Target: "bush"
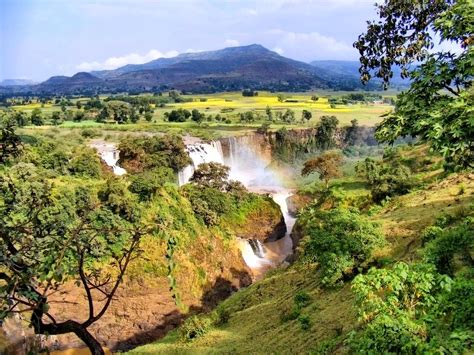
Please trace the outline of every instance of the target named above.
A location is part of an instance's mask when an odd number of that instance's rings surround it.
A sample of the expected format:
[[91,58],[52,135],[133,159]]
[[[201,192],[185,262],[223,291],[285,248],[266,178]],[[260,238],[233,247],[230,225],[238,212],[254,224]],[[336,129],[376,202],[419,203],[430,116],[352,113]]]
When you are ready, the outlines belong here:
[[227,309],[223,308],[218,308],[216,312],[216,316],[215,325],[223,325],[227,324],[230,318],[230,313]]
[[302,330],[308,330],[310,329],[312,324],[311,321],[310,317],[307,315],[300,315],[298,318],[298,320],[300,324]]
[[183,325],[179,329],[181,339],[187,342],[192,341],[206,334],[209,330],[211,326],[211,322],[208,318],[195,316],[192,316],[185,321]]
[[294,304],[291,308],[283,310],[280,315],[280,320],[283,322],[287,322],[291,320],[295,320],[300,316],[301,310],[302,309],[295,305]]
[[377,161],[371,158],[367,158],[362,162],[358,163],[356,167],[356,173],[360,176],[365,178],[371,190],[372,196],[375,202],[380,202],[389,197],[408,193],[414,185],[414,182],[410,168],[404,165],[399,161],[389,160],[391,161]]
[[307,292],[303,291],[299,291],[294,297],[294,302],[298,307],[303,308],[309,305],[311,301],[311,297],[310,296]]
[[426,245],[425,252],[425,259],[429,262],[434,264],[439,272],[444,274],[453,275],[457,266],[466,265],[471,268],[474,264],[472,256],[474,248],[474,217],[469,217],[459,225],[454,227],[442,229],[438,227],[433,227],[428,230],[429,234],[424,235],[425,239],[431,240]]
[[99,157],[95,150],[87,147],[80,147],[82,148],[75,149],[72,154],[72,158],[69,163],[68,168],[73,175],[77,175],[85,177],[96,178],[100,177],[101,173],[101,162]]
[[468,345],[473,339],[469,333],[473,326],[474,296],[474,288],[472,280],[458,279],[453,282],[449,277],[437,274],[432,264],[407,264],[399,261],[392,269],[372,269],[365,275],[359,275],[354,279],[352,288],[355,293],[359,317],[363,327],[359,333],[353,333],[349,340],[352,350],[358,353],[437,353],[444,348],[443,353],[463,353]]
[[89,129],[83,129],[81,132],[81,136],[85,138],[94,138],[99,137],[101,136],[101,132],[99,130],[93,129],[87,128]]
[[167,182],[175,182],[175,176],[173,170],[169,168],[165,167],[159,167],[149,171],[144,172],[130,177],[131,182],[129,186],[129,190],[139,196],[140,200],[145,201],[150,199],[155,194],[157,190]]
[[376,248],[384,245],[385,241],[378,225],[357,212],[338,207],[329,211],[320,210],[310,205],[301,213],[300,218],[305,236],[302,243],[303,255],[303,260],[320,263],[322,275],[322,283],[327,286],[331,286],[356,273],[359,267],[365,267],[372,258],[372,251]]

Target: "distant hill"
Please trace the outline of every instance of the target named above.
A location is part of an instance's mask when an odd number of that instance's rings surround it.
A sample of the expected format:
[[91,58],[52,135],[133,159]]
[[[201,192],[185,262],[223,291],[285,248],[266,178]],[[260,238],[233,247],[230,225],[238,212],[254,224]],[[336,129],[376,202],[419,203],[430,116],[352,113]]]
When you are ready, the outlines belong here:
[[33,85],[37,83],[32,80],[26,79],[5,79],[1,81],[0,82],[0,86],[16,86],[29,85]]
[[[80,72],[71,77],[55,76],[37,85],[0,88],[0,94],[24,93],[29,92],[36,94],[94,94],[102,92],[128,92],[133,93],[177,89],[189,92],[204,93],[248,89],[279,91],[304,91],[314,89],[352,90],[362,88],[357,73],[356,62],[346,62],[351,64],[335,64],[345,62],[327,61],[313,62],[312,65],[284,57],[258,44],[253,44],[248,46],[232,47],[214,51],[181,54],[172,58],[160,58],[144,64],[128,65],[112,70],[94,71],[90,73]],[[374,89],[378,87],[371,84],[365,89]]]
[[[352,80],[359,80],[360,76],[359,71],[360,63],[357,61],[324,60],[323,60],[316,60],[309,63],[314,67],[315,67],[322,77],[334,81],[340,80],[340,81],[349,83],[349,86],[352,85]],[[409,83],[409,81],[400,77],[401,72],[399,68],[393,68],[394,74],[391,82],[391,86],[396,87],[406,87]],[[381,81],[377,79],[372,80],[372,85],[380,87]]]

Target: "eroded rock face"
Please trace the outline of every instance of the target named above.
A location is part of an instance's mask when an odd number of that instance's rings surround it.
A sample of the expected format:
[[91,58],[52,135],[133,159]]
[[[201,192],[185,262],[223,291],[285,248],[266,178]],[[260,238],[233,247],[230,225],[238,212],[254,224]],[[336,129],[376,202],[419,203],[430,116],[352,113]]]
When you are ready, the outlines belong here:
[[[175,275],[182,304],[182,308],[176,305],[169,288],[169,280],[165,277],[153,278],[145,275],[126,279],[119,289],[114,300],[102,318],[88,328],[102,345],[114,351],[124,351],[159,339],[178,326],[187,317],[198,312],[209,311],[219,302],[240,288],[250,285],[252,281],[251,272],[243,260],[237,245],[226,246],[220,238],[209,238],[209,234],[197,237],[196,243],[203,247],[177,252],[175,261],[181,270]],[[52,313],[58,322],[69,319],[85,321],[88,315],[87,299],[83,290],[70,282],[49,298]],[[8,336],[4,349],[10,349],[9,354],[21,355],[27,353],[27,343],[38,342],[39,337],[34,335],[25,322],[14,321],[9,323]],[[58,336],[42,337],[42,345],[54,350],[85,347],[83,343],[72,333]],[[96,313],[100,309],[101,303],[96,302]],[[198,268],[204,272],[205,278],[197,272]],[[100,300],[101,296],[97,293],[93,298]],[[213,251],[204,253],[205,248]]]

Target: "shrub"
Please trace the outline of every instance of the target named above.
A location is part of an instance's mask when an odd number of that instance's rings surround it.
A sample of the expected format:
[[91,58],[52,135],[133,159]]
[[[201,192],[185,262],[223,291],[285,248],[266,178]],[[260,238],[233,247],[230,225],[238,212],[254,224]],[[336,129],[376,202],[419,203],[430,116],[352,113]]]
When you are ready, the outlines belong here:
[[206,334],[209,330],[211,326],[211,322],[208,318],[204,317],[192,316],[185,321],[183,325],[179,329],[180,334],[182,340],[187,341],[192,341]]
[[216,312],[216,317],[215,324],[218,325],[223,325],[227,324],[230,318],[230,313],[227,309],[223,308],[218,308]]
[[352,288],[355,293],[359,318],[363,326],[361,331],[350,336],[349,342],[353,350],[358,353],[437,353],[441,348],[447,353],[462,353],[473,339],[469,332],[473,325],[472,315],[474,308],[474,289],[472,280],[459,279],[453,282],[449,277],[437,274],[432,264],[407,264],[399,261],[392,269],[372,269],[365,275],[359,275],[353,280]]
[[407,166],[402,165],[400,161],[377,161],[371,158],[367,158],[362,162],[358,163],[356,167],[356,173],[360,176],[365,178],[371,190],[373,201],[380,202],[387,198],[407,193],[414,186],[414,182],[411,171]]
[[300,324],[302,330],[308,330],[310,329],[312,324],[311,325],[311,320],[309,316],[307,315],[300,315],[298,318],[298,320]]
[[372,252],[375,248],[383,246],[385,241],[378,225],[355,211],[347,210],[339,207],[328,211],[319,210],[310,205],[302,212],[300,218],[305,236],[302,243],[303,255],[303,260],[320,263],[322,275],[322,283],[327,286],[335,285],[343,279],[355,273],[359,267],[364,267],[372,258]]
[[149,171],[144,172],[130,177],[131,182],[129,186],[129,190],[139,196],[140,200],[145,201],[150,199],[156,192],[159,188],[161,186],[167,182],[175,182],[175,176],[173,170],[169,168],[165,167],[159,167]]
[[96,178],[100,177],[101,173],[101,162],[99,157],[95,150],[87,147],[80,147],[82,148],[75,149],[72,154],[72,158],[69,163],[68,168],[70,172],[74,175],[78,175],[86,177]]
[[474,261],[472,257],[474,246],[474,217],[469,217],[459,225],[451,228],[442,229],[436,226],[430,229],[429,241],[424,251],[426,260],[434,264],[439,272],[444,274],[453,275],[455,270],[455,262],[459,265],[466,264],[470,267],[474,266]]
[[283,322],[287,322],[291,320],[296,320],[300,315],[301,310],[298,306],[294,305],[291,308],[285,309],[280,313],[280,320]]
[[303,308],[309,305],[311,301],[311,297],[310,296],[307,292],[303,291],[299,291],[294,297],[294,302],[298,307]]
[[83,129],[81,132],[81,136],[85,138],[91,138],[100,137],[101,135],[100,131],[99,130],[87,128],[88,129]]

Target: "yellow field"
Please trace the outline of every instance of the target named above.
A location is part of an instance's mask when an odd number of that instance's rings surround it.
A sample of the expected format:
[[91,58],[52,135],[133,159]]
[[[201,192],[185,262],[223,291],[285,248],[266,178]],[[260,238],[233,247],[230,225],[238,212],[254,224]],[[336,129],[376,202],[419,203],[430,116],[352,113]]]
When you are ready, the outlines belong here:
[[[124,124],[120,125],[100,124],[93,121],[74,122],[66,121],[59,127],[64,129],[85,128],[100,128],[104,133],[109,132],[115,134],[136,131],[165,132],[196,135],[210,138],[229,135],[242,134],[254,130],[266,121],[265,109],[269,106],[275,119],[277,112],[283,112],[291,108],[295,113],[295,122],[291,124],[280,122],[272,122],[270,129],[275,130],[281,127],[302,128],[314,126],[323,115],[332,115],[337,117],[341,126],[350,125],[351,120],[357,119],[360,125],[373,126],[381,121],[381,115],[391,110],[393,106],[378,103],[338,105],[332,108],[328,101],[330,97],[336,98],[349,93],[344,92],[318,91],[320,92],[290,93],[283,93],[285,99],[296,102],[279,102],[278,97],[279,93],[259,92],[258,96],[250,97],[245,97],[239,92],[231,92],[201,95],[187,95],[182,97],[193,101],[180,103],[170,103],[163,107],[154,107],[154,114],[151,122],[147,122],[142,119],[137,124]],[[207,121],[202,125],[189,121],[183,123],[167,122],[164,118],[164,113],[179,108],[190,110],[197,109],[207,115],[214,115],[219,114],[230,121],[230,123]],[[53,111],[59,111],[62,107],[52,104],[31,103],[33,104],[13,106],[13,109],[23,111],[29,114],[35,108],[40,108],[47,119]],[[252,111],[262,119],[251,123],[244,123],[239,121],[239,113]],[[303,122],[301,118],[303,109],[312,112],[312,120]],[[396,92],[378,92],[384,97],[394,97]],[[78,101],[84,102],[88,100],[87,96],[70,100],[75,104]],[[310,99],[314,94],[319,98],[316,102]],[[76,106],[69,106],[68,110],[77,111]],[[106,95],[99,98],[106,99]]]

